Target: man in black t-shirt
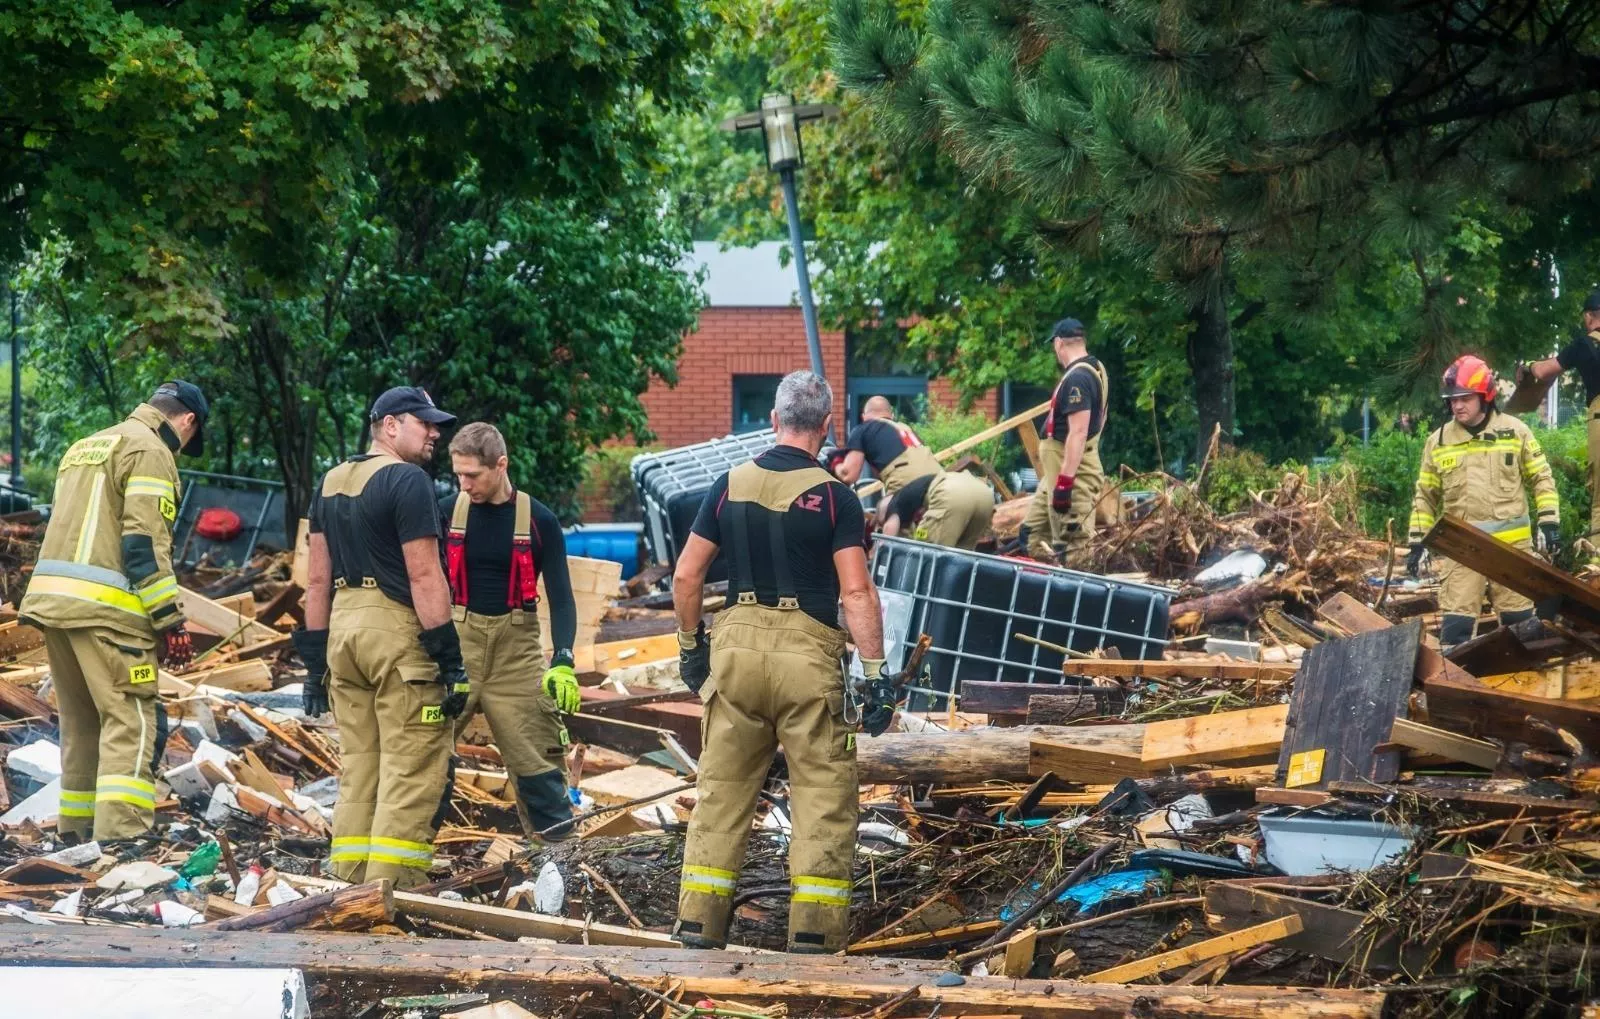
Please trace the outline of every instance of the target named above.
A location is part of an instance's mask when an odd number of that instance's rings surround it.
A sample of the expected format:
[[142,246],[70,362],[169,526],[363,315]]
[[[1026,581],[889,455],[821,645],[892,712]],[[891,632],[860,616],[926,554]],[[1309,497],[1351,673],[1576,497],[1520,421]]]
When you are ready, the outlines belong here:
[[863,466],[869,464],[882,483],[886,495],[893,496],[903,486],[918,478],[938,473],[942,467],[909,426],[896,421],[892,404],[884,396],[872,396],[863,406],[861,423],[851,430],[844,448],[847,453],[833,471],[845,484],[852,485],[859,479]]
[[343,765],[329,863],[333,874],[352,883],[388,877],[401,889],[423,884],[433,859],[433,839],[448,803],[452,734],[449,722],[465,705],[468,687],[439,546],[440,527],[432,481],[420,465],[430,462],[441,428],[455,422],[420,388],[396,387],[379,396],[370,413],[371,448],[327,471],[311,504],[306,629],[294,633],[295,644],[307,666],[304,707],[310,716],[326,711],[330,697],[340,732]]
[[[550,509],[514,487],[509,479],[507,445],[497,428],[481,421],[464,425],[452,439],[449,452],[461,492],[440,502],[441,516],[448,521],[446,549],[455,620],[472,689],[457,727],[458,733],[479,709],[484,713],[513,784],[519,818],[529,838],[559,839],[570,833],[571,806],[565,775],[566,729],[560,713],[578,711],[580,703],[572,650],[578,624],[562,530]],[[555,651],[546,669],[537,610],[539,580],[543,579]]]
[[[893,678],[883,675],[883,642],[877,594],[869,575],[863,539],[863,513],[857,497],[818,465],[816,457],[831,420],[832,394],[825,380],[804,371],[787,375],[779,385],[772,415],[777,445],[718,479],[708,493],[675,569],[673,595],[678,620],[681,676],[705,703],[697,800],[685,847],[676,935],[691,947],[724,947],[737,880],[760,788],[778,745],[784,748],[792,789],[791,885],[788,950],[799,952],[835,952],[845,946],[858,809],[854,719],[849,718],[840,662],[847,635],[837,627],[842,599],[844,619],[862,657],[870,691],[861,721],[873,735],[885,730],[893,714]],[[728,559],[730,607],[718,614],[710,650],[701,610],[705,574],[720,549]]]
[[[1584,387],[1587,410],[1587,444],[1589,467],[1589,481],[1592,499],[1589,531],[1585,538],[1591,547],[1600,546],[1600,288],[1587,295],[1582,308],[1582,328],[1556,357],[1517,367],[1517,382],[1519,386],[1545,382],[1564,371],[1577,370]],[[1591,566],[1600,566],[1600,551],[1592,551],[1587,562]]]
[[1060,559],[1088,543],[1095,533],[1095,509],[1105,481],[1098,448],[1105,421],[1109,384],[1103,366],[1087,352],[1084,326],[1078,319],[1068,318],[1057,322],[1050,335],[1056,357],[1065,371],[1053,394],[1039,451],[1043,469],[1033,500],[1019,536],[1023,546],[1040,559]]

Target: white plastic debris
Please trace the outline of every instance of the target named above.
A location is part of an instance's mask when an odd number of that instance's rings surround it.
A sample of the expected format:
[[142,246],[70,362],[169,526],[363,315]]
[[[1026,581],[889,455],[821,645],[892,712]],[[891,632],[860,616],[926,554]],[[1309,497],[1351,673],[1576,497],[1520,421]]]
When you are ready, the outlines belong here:
[[894,826],[883,822],[868,821],[858,824],[858,845],[863,852],[871,854],[880,854],[893,851],[893,847],[911,843],[907,834]]
[[62,775],[61,754],[59,746],[47,739],[39,739],[19,749],[11,751],[6,760],[6,768],[41,783],[48,783]]
[[269,888],[266,894],[269,904],[276,906],[303,898],[303,894],[285,882],[279,880]]
[[147,861],[139,860],[118,865],[110,870],[97,881],[97,887],[111,891],[132,890],[144,890],[155,887],[161,887],[176,881],[179,875],[175,872]]
[[564,906],[565,892],[564,879],[553,861],[546,861],[535,879],[533,889],[534,911],[549,915],[561,915]]
[[4,904],[4,913],[19,918],[30,924],[49,926],[56,925],[42,914],[31,911],[12,903]]
[[1232,552],[1195,575],[1192,579],[1193,583],[1207,588],[1229,586],[1260,576],[1267,569],[1267,561],[1257,552],[1250,549],[1241,549]]
[[252,905],[259,891],[263,871],[258,865],[252,865],[246,873],[242,875],[234,894],[235,904],[247,906]]
[[155,904],[155,911],[163,926],[169,928],[189,927],[206,922],[204,914],[182,903],[172,900],[163,900]]
[[204,814],[204,820],[213,825],[219,825],[228,820],[233,810],[239,807],[238,801],[232,783],[217,785],[212,791],[211,798]]
[[176,796],[185,799],[207,797],[211,793],[213,786],[198,762],[192,760],[177,767],[166,770],[161,776]]
[[91,841],[62,849],[44,856],[44,860],[74,867],[85,867],[97,861],[103,853],[99,842]]
[[238,755],[208,739],[203,739],[194,751],[191,758],[194,763],[210,762],[226,773],[229,764],[240,760]]
[[1088,822],[1093,817],[1092,813],[1087,812],[1074,817],[1064,819],[1053,826],[1060,830],[1067,831],[1074,830]]
[[83,895],[83,890],[79,889],[57,901],[50,909],[49,913],[71,917],[78,917],[81,913],[81,906]]
[[11,825],[19,825],[28,821],[41,822],[57,818],[59,814],[61,785],[59,779],[50,782],[37,792],[22,801],[0,817],[0,824]]
[[231,716],[231,720],[245,732],[250,742],[255,743],[266,739],[269,734],[267,729],[241,713],[237,712]]
[[330,776],[300,787],[298,794],[324,807],[333,807],[337,801],[339,790],[339,781],[338,776]]

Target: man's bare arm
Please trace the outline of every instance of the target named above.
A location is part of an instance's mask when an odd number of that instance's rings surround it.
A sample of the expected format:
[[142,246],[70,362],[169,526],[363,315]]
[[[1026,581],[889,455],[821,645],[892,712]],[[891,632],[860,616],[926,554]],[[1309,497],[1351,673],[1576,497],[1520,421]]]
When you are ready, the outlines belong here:
[[844,458],[837,466],[835,472],[840,481],[847,485],[853,485],[860,477],[865,465],[865,454],[857,449],[848,452]]
[[700,535],[691,533],[679,557],[674,571],[673,602],[679,630],[687,633],[696,630],[702,616],[704,582],[708,571],[719,550],[719,546]]
[[305,624],[307,630],[326,630],[329,626],[331,614],[332,586],[331,555],[325,534],[319,532],[309,534],[308,575],[308,586],[305,597]]
[[1531,363],[1530,368],[1535,380],[1541,382],[1559,375],[1563,370],[1557,358],[1549,358]]
[[862,658],[871,659],[884,659],[881,611],[877,590],[871,581],[865,551],[858,546],[837,551],[833,555],[835,569],[839,579],[843,612],[848,631]]
[[406,542],[402,546],[414,608],[423,629],[432,629],[451,621],[451,605],[449,588],[439,557],[437,537],[420,537]]
[[1075,477],[1081,464],[1086,446],[1091,411],[1086,410],[1069,413],[1067,419],[1068,434],[1064,444],[1063,460],[1060,474]]

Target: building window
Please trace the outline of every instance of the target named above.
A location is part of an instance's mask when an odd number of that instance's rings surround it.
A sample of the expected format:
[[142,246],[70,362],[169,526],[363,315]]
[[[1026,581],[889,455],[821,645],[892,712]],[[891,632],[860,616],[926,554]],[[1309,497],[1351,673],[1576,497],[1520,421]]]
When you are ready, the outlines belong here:
[[872,344],[848,332],[846,336],[847,376],[846,382],[845,421],[852,426],[859,421],[862,406],[871,396],[885,396],[894,407],[898,420],[914,423],[919,420],[926,398],[928,376],[924,366],[899,360],[901,346],[888,351],[883,350],[882,340]]
[[733,385],[733,414],[732,431],[737,434],[756,431],[770,427],[770,414],[774,408],[777,389],[783,375],[734,375],[732,379]]

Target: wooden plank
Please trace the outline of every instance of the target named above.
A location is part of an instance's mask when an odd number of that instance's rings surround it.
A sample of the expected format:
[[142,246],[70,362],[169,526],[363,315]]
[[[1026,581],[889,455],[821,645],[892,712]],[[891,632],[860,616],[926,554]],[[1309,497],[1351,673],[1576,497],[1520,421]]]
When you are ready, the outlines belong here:
[[195,669],[181,674],[183,680],[196,686],[203,685],[240,692],[262,692],[272,689],[272,670],[263,660],[254,659],[210,668]]
[[[1291,695],[1286,730],[1279,755],[1278,784],[1291,788],[1324,788],[1327,782],[1348,779],[1381,779],[1393,776],[1376,770],[1389,755],[1375,755],[1375,747],[1386,740],[1394,718],[1406,715],[1420,638],[1419,620],[1397,626],[1325,641],[1308,651]],[[1389,763],[1397,770],[1397,760]]]
[[670,633],[594,645],[594,671],[605,672],[617,668],[659,661],[676,660],[680,652],[675,630]]
[[1520,793],[1508,793],[1475,789],[1464,785],[1457,787],[1413,783],[1406,785],[1374,785],[1364,782],[1334,782],[1329,784],[1329,791],[1347,799],[1379,799],[1390,796],[1413,797],[1419,800],[1467,806],[1487,816],[1498,817],[1514,817],[1524,813],[1542,816],[1549,816],[1576,811],[1593,813],[1600,810],[1600,800],[1589,798],[1564,799]]
[[581,713],[567,716],[565,720],[570,737],[581,742],[598,744],[636,757],[661,749],[661,734],[669,731],[658,727],[643,725],[623,720]]
[[1314,807],[1324,805],[1335,798],[1328,793],[1313,789],[1287,789],[1269,786],[1255,789],[1255,799],[1257,803],[1276,805],[1303,807]]
[[291,583],[297,586],[303,591],[309,589],[309,520],[301,517],[298,522],[294,550],[291,567]]
[[1525,720],[1530,715],[1569,731],[1588,747],[1600,747],[1600,705],[1585,701],[1553,700],[1492,689],[1474,679],[1454,680],[1439,678],[1424,683],[1430,721],[1466,736],[1530,742],[1540,746],[1551,745],[1548,737],[1529,728]]
[[584,688],[579,691],[583,699],[582,712],[589,715],[615,716],[617,712],[652,704],[676,702],[696,702],[700,699],[697,693],[687,690],[661,691],[635,695],[621,695],[604,688]]
[[1274,705],[1263,707],[1147,723],[1140,758],[1147,765],[1158,767],[1276,757],[1283,741],[1289,705]]
[[1412,749],[1437,755],[1453,761],[1465,762],[1490,770],[1495,768],[1502,756],[1501,748],[1493,743],[1429,726],[1403,718],[1395,718],[1389,740]]
[[1071,727],[1057,730],[1061,734],[1035,738],[1030,742],[1029,773],[1036,776],[1051,770],[1064,780],[1081,782],[1102,781],[1116,782],[1123,777],[1147,775],[1156,769],[1145,764],[1141,757],[1145,725]]
[[1036,477],[1043,478],[1044,470],[1040,450],[1040,438],[1035,425],[1031,419],[1017,425],[1015,430],[1027,456],[1030,466],[1035,472]]
[[[1368,633],[1388,628],[1395,624],[1345,592],[1339,592],[1319,605],[1318,614],[1351,634]],[[1470,674],[1447,659],[1431,644],[1424,640],[1419,647],[1415,676],[1420,682],[1439,674],[1469,680]]]
[[1033,967],[1038,931],[1036,927],[1031,926],[1016,933],[1007,941],[1000,970],[1001,975],[1010,978],[1026,978]]
[[1402,956],[1400,933],[1391,927],[1380,927],[1363,935],[1360,929],[1366,914],[1225,881],[1212,881],[1205,886],[1204,897],[1208,924],[1215,930],[1238,931],[1286,916],[1298,916],[1303,929],[1280,940],[1280,947],[1313,955],[1340,963],[1353,962],[1360,968],[1393,969],[1400,967]]
[[200,627],[236,645],[244,645],[276,639],[282,636],[278,631],[255,620],[254,615],[245,616],[186,587],[180,586],[178,600],[180,609],[186,618]]
[[[1084,694],[1097,698],[1096,714],[1110,713],[1113,699],[1122,700],[1121,692],[1077,682],[1068,682],[1060,685],[1007,682],[964,681],[960,684],[959,699],[960,710],[965,713],[1002,714],[1024,716],[1028,713],[1030,700],[1035,696],[1052,696],[1071,697]],[[1105,709],[1099,711],[1102,701]]]
[[[1003,435],[1007,432],[1047,412],[1051,406],[1048,401],[995,424],[934,454],[936,459],[942,464],[948,462],[982,443]],[[873,481],[856,489],[858,495],[864,497],[882,490],[882,481]]]
[[1435,553],[1462,563],[1469,563],[1474,571],[1539,603],[1552,602],[1559,614],[1590,626],[1600,626],[1600,592],[1530,553],[1501,541],[1458,518],[1448,514],[1441,517],[1424,537],[1423,544]]
[[1068,658],[1063,665],[1063,673],[1068,676],[1096,677],[1126,679],[1137,678],[1170,679],[1180,678],[1243,681],[1284,681],[1293,679],[1301,667],[1295,663],[1193,661],[1189,660],[1144,660],[1078,659]]
[[1003,926],[1002,921],[996,919],[983,921],[932,931],[860,942],[850,945],[847,950],[850,954],[898,953],[911,950],[949,945],[977,939],[992,934]]
[[663,978],[681,982],[685,1001],[713,998],[780,1004],[818,1014],[857,1014],[917,987],[937,996],[946,1015],[1007,1014],[1033,1019],[1074,1019],[1137,1015],[1160,1019],[1262,1019],[1379,1019],[1387,998],[1384,990],[1223,985],[1205,988],[1074,984],[1057,981],[970,977],[953,987],[935,986],[946,965],[940,961],[721,952],[570,944],[500,943],[447,939],[410,939],[354,934],[216,932],[204,929],[168,930],[53,928],[47,936],[31,925],[0,926],[0,966],[87,966],[217,968],[298,968],[324,988],[381,986],[386,994],[472,990],[517,997],[545,1015],[586,991],[605,1001],[611,985],[595,964],[628,981],[645,986],[667,986]]
[[214,599],[217,604],[244,617],[254,619],[256,616],[254,595],[251,591],[248,590],[220,598]]
[[47,721],[54,719],[56,713],[48,703],[31,690],[0,677],[0,715],[8,719],[37,718]]
[[1590,700],[1600,698],[1600,662],[1587,661],[1556,665],[1545,669],[1523,671],[1481,676],[1480,683],[1489,688],[1522,695],[1550,699],[1577,700]]
[[43,632],[33,627],[13,621],[0,625],[0,659],[13,659],[22,654],[42,648],[44,644]]
[[1089,983],[1129,983],[1176,968],[1193,964],[1298,934],[1304,929],[1299,915],[1289,914],[1275,919],[1174,950],[1086,975],[1080,979]]

